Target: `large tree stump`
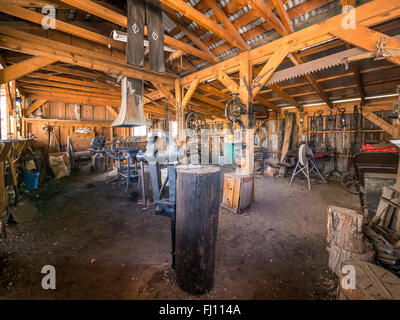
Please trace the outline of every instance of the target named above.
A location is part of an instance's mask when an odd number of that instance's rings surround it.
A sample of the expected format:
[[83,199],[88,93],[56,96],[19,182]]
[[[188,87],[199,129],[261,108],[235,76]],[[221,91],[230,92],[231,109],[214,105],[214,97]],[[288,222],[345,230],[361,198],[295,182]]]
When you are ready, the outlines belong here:
[[329,257],[328,264],[330,268],[336,275],[340,276],[342,273],[342,264],[344,261],[353,260],[363,261],[370,262],[374,262],[375,258],[375,251],[372,249],[363,253],[359,253],[347,250],[336,245],[331,242],[329,250]]
[[176,276],[177,282],[180,288],[188,293],[197,295],[210,291],[213,287],[214,278],[215,256],[221,186],[221,168],[200,166],[194,169],[189,166],[178,166],[177,171],[177,193],[176,216],[176,251],[175,255],[176,263]]
[[372,244],[364,237],[363,230],[363,216],[352,210],[329,205],[328,209],[327,240],[330,244],[329,253],[329,268],[339,276],[341,273],[341,265],[344,260],[359,260],[371,262],[374,261],[375,255]]

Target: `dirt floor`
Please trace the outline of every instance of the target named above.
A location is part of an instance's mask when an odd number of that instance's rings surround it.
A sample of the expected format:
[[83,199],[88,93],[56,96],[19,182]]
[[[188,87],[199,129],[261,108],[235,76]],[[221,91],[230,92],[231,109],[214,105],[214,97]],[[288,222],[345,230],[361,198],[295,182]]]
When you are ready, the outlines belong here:
[[[333,299],[337,280],[327,267],[326,235],[327,205],[334,205],[358,209],[358,197],[348,194],[336,183],[314,185],[309,192],[305,183],[296,181],[292,187],[288,187],[288,180],[282,178],[256,177],[255,200],[250,209],[239,215],[233,215],[225,209],[220,209],[216,260],[215,285],[211,293],[198,297],[190,296],[179,289],[170,268],[171,258],[170,227],[168,218],[155,215],[152,209],[144,211],[122,191],[111,175],[79,175],[52,182],[38,192],[29,195],[39,210],[31,221],[8,228],[8,237],[0,241],[0,298],[5,299]],[[43,290],[41,286],[42,277],[41,270],[44,265],[53,265],[56,270],[57,290]]]

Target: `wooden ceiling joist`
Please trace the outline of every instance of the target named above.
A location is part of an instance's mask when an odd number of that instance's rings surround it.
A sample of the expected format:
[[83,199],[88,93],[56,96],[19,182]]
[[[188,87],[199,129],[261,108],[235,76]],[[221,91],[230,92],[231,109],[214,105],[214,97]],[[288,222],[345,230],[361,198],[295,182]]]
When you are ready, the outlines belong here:
[[239,85],[226,73],[223,71],[217,71],[217,79],[232,93],[239,93],[240,89]]
[[181,0],[159,0],[164,4],[168,6],[178,12],[182,14],[186,17],[192,20],[201,26],[209,30],[222,39],[224,39],[228,42],[242,50],[248,50],[248,46],[243,44],[243,41],[238,41],[238,39],[212,20],[208,18],[202,13],[197,10],[185,2]]
[[220,8],[216,1],[217,0],[205,0],[205,1],[224,26],[229,33],[237,40],[237,42],[241,44],[242,48],[246,48],[246,50],[250,50],[251,48],[243,39],[237,30],[233,25],[225,13],[222,8]]
[[277,85],[270,85],[270,88],[283,98],[288,102],[294,106],[300,111],[303,111],[303,108],[301,104],[300,104],[293,98]]
[[273,28],[281,35],[283,36],[287,34],[287,32],[283,24],[280,20],[267,6],[262,0],[249,0],[248,2],[257,13],[266,20],[267,23]]
[[283,60],[288,54],[290,51],[289,46],[286,45],[279,48],[270,58],[260,71],[256,78],[253,81],[252,86],[255,86],[252,90],[253,97],[256,97],[259,92],[269,79]]
[[[127,28],[127,17],[103,6],[98,4],[93,1],[87,0],[60,0],[60,2],[67,4],[76,8],[90,13],[107,21],[109,21],[122,27]],[[200,58],[207,61],[208,56],[205,52],[178,40],[165,34],[164,39],[165,44],[169,45],[182,51]],[[147,30],[145,27],[145,35],[147,35]]]
[[96,88],[107,89],[120,92],[120,86],[116,84],[112,84],[104,83],[97,81],[97,82],[86,80],[79,80],[63,76],[58,76],[41,72],[33,72],[28,75],[28,77],[47,80],[55,82],[77,85]]
[[[125,43],[113,40],[108,37],[88,30],[60,20],[55,19],[56,30],[63,32],[82,38],[107,46],[109,45],[113,48],[123,51],[125,51]],[[0,11],[7,14],[41,25],[45,16],[45,15],[36,12],[19,6],[11,3],[5,0],[0,0]]]
[[[283,46],[290,45],[291,52],[295,52],[304,48],[315,45],[334,38],[334,36],[330,33],[341,28],[341,22],[345,15],[341,14],[328,19],[321,23],[313,25],[309,27],[288,35],[249,51],[249,59],[251,64],[254,65],[267,61],[272,54],[279,48]],[[400,5],[389,0],[371,1],[370,2],[356,8],[356,23],[363,26],[368,26],[380,24],[384,22],[389,21],[400,16]],[[199,71],[193,74],[187,76],[181,79],[182,85],[186,85],[196,78],[200,78],[201,82],[212,79],[215,75],[217,71],[221,70],[227,73],[231,73],[238,70],[240,61],[238,57],[233,57],[218,64]]]
[[205,52],[208,56],[207,62],[208,61],[212,63],[216,63],[221,62],[198,37],[180,22],[172,12],[168,12],[171,8],[167,7],[167,15],[188,38],[201,50]]
[[[361,25],[356,25],[356,29],[347,29],[339,28],[330,32],[332,35],[336,36],[346,42],[372,52],[377,52],[377,44],[382,40],[387,39],[387,42],[385,46],[389,51],[391,47],[392,48],[397,51],[400,49],[400,40],[389,36]],[[400,57],[390,57],[386,59],[398,65],[400,65]]]
[[109,56],[73,46],[20,31],[7,27],[0,27],[0,47],[14,51],[23,52],[27,54],[44,56],[50,58],[57,59],[63,62],[108,73],[113,74],[151,81],[155,81],[168,84],[174,84],[175,75],[169,74],[160,74],[147,70],[129,65],[125,61]]
[[26,116],[27,116],[39,108],[48,101],[44,99],[39,99],[34,102],[25,110],[24,109],[25,115]]
[[12,65],[0,70],[0,84],[2,84],[19,78],[23,76],[39,69],[45,66],[53,63],[57,61],[56,59],[52,58],[37,56],[39,57],[34,57],[24,61],[17,64]]
[[199,83],[199,82],[200,81],[196,80],[192,82],[184,96],[182,100],[182,107],[185,108],[188,104],[191,98],[196,90]]
[[120,91],[110,91],[110,90],[91,87],[84,86],[82,85],[70,84],[61,82],[45,80],[41,79],[30,78],[26,77],[28,78],[22,78],[18,80],[18,81],[22,87],[25,84],[33,84],[59,88],[71,89],[79,91],[84,91],[94,93],[98,93],[106,95],[119,97],[121,95]]
[[284,27],[287,34],[294,32],[294,30],[289,16],[285,8],[284,9],[283,1],[281,0],[272,0],[272,2],[280,17]]

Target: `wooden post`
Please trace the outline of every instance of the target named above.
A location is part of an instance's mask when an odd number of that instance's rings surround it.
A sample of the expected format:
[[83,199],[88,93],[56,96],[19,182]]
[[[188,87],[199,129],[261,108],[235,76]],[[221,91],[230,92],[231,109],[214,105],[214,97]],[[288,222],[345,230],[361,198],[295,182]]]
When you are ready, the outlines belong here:
[[[239,71],[240,79],[240,90],[239,88],[241,102],[246,105],[246,111],[249,107],[250,98],[248,90],[245,83],[249,86],[251,85],[252,77],[250,64],[249,59],[249,52],[245,52],[240,55],[240,67]],[[247,175],[252,175],[254,172],[254,129],[250,128],[249,117],[247,114],[242,117],[243,118],[243,122],[246,128],[245,131],[245,164],[242,170],[242,174]]]
[[182,105],[182,89],[179,78],[178,80],[177,78],[175,81],[175,90],[176,110],[177,131],[177,138],[178,142],[182,143],[185,141],[184,134],[184,111]]
[[214,282],[215,252],[216,244],[221,186],[221,169],[216,167],[202,166],[196,169],[183,166],[177,167],[177,190],[176,219],[176,277],[179,287],[183,290],[193,295],[203,294],[211,290]]

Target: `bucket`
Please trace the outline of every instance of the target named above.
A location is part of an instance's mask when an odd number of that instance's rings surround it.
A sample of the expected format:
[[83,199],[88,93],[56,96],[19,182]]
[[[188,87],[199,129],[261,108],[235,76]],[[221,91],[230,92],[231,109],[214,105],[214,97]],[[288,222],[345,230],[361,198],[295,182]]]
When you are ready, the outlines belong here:
[[23,176],[23,180],[25,184],[24,187],[25,190],[31,191],[36,189],[37,188],[40,172],[30,171],[26,171]]

